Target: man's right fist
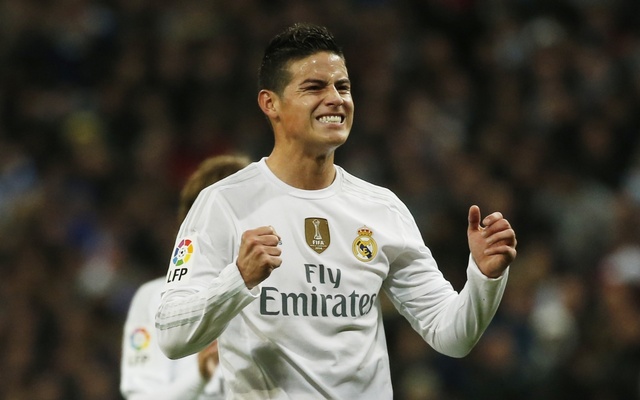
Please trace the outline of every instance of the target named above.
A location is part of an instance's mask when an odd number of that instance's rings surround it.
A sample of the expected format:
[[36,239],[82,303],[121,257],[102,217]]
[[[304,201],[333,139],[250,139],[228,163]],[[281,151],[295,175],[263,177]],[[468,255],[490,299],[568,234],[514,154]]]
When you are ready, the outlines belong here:
[[243,278],[248,289],[251,289],[270,276],[271,272],[276,268],[280,266],[282,262],[281,256],[281,249],[277,246],[280,242],[280,238],[273,227],[269,226],[264,226],[254,229],[245,231],[242,236],[240,246],[238,257],[236,264]]

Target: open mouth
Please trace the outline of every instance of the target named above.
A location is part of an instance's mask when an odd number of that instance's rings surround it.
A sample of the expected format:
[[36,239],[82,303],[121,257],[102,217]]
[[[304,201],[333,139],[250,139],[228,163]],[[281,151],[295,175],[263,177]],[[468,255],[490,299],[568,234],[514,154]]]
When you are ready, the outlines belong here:
[[323,115],[325,116],[318,117],[317,120],[322,123],[331,124],[338,124],[344,122],[344,116],[340,115]]

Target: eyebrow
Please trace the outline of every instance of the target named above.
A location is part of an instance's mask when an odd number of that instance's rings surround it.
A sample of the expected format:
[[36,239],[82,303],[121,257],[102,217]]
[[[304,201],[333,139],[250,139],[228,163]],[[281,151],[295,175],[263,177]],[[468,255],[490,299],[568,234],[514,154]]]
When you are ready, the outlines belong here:
[[[308,84],[315,84],[325,86],[329,85],[327,80],[309,78],[309,79],[304,80],[300,85],[301,86]],[[349,79],[348,78],[344,78],[336,81],[334,85],[349,84],[351,83]]]

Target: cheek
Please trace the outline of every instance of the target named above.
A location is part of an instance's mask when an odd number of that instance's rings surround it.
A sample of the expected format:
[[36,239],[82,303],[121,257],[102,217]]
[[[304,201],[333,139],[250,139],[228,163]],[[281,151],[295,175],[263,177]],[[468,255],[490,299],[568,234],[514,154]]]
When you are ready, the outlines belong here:
[[352,98],[350,97],[346,97],[342,100],[344,100],[344,105],[347,110],[349,110],[350,113],[354,113],[353,112],[355,108],[355,105]]
[[298,125],[307,121],[309,117],[309,113],[304,110],[303,108],[299,107],[290,108],[285,111],[281,115],[283,120],[290,124],[294,125]]
[[355,110],[353,102],[350,102],[349,105],[348,112],[348,116],[347,116],[349,124],[351,125],[353,121],[354,117],[354,112]]

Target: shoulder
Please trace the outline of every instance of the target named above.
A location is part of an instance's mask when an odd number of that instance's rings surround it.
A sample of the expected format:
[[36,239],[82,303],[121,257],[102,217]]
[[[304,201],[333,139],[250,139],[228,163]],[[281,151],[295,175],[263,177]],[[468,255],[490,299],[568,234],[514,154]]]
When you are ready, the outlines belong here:
[[160,277],[146,282],[139,287],[132,298],[127,314],[125,325],[125,330],[136,328],[140,326],[153,326],[150,325],[156,310],[160,303],[162,290],[164,285],[165,277]]
[[261,181],[261,172],[257,162],[254,162],[239,171],[216,182],[202,190],[201,195],[207,198],[214,198],[219,195],[224,194],[226,195],[244,191],[248,187],[254,187],[257,182]]
[[351,197],[349,203],[357,207],[366,205],[367,208],[380,215],[384,214],[393,220],[403,225],[411,225],[415,224],[412,213],[402,200],[391,190],[385,187],[366,181],[351,174],[339,167],[337,167],[340,174],[342,174],[342,190],[345,195]]
[[358,198],[364,201],[381,204],[403,212],[407,211],[404,204],[394,192],[387,188],[364,180],[351,174],[339,166],[336,166],[338,173],[342,174],[343,186],[343,191],[347,194]]
[[158,303],[164,286],[165,277],[159,277],[157,278],[146,282],[141,285],[137,290],[132,300],[132,308],[136,306],[140,307],[144,305],[149,304],[157,299]]
[[164,277],[158,277],[158,278],[148,281],[142,284],[139,288],[137,292],[137,294],[143,294],[141,295],[147,294],[153,292],[157,292],[161,290],[163,286],[164,282]]
[[[187,220],[195,224],[205,224],[213,218],[223,218],[224,212],[219,212],[221,208],[226,211],[230,205],[246,203],[247,199],[247,193],[258,188],[261,184],[261,172],[256,162],[214,183],[201,190],[187,216]],[[193,216],[197,216],[193,222]]]

